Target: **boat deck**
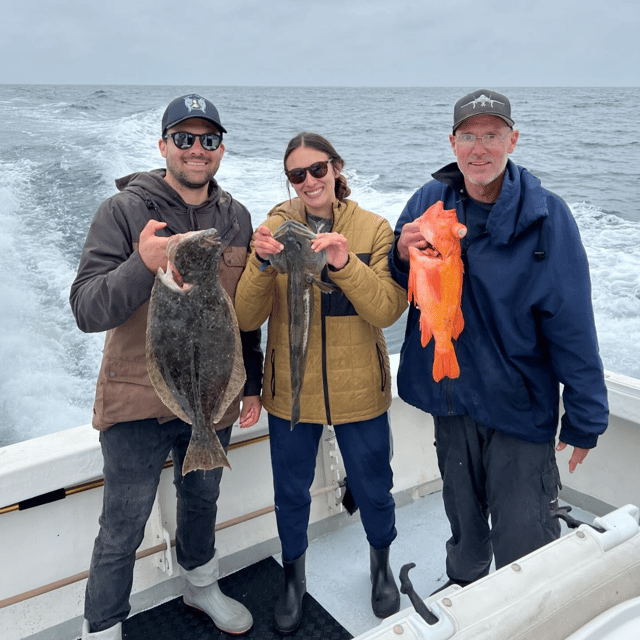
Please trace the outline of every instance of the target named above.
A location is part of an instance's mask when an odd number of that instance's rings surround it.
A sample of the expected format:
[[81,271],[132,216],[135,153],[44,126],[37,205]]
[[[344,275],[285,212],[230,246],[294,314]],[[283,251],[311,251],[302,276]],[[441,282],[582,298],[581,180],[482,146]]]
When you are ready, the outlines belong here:
[[[293,638],[329,640],[348,640],[376,627],[381,621],[370,611],[369,548],[357,513],[351,525],[338,531],[312,541],[307,552],[307,595],[304,602],[305,616],[303,624]],[[396,579],[402,565],[413,562],[416,566],[409,574],[416,592],[424,599],[446,581],[445,564],[445,542],[449,535],[449,529],[442,502],[441,492],[416,499],[413,503],[396,509],[397,538],[392,546],[391,563]],[[242,637],[269,640],[282,637],[272,629],[272,608],[280,592],[283,578],[278,556],[268,558],[222,579],[221,586],[227,594],[243,602],[253,612],[254,627]],[[205,615],[184,606],[180,597],[129,618],[123,625],[123,637],[128,640],[197,640],[238,637],[221,633]],[[594,516],[575,507],[570,514],[583,522],[592,523]],[[407,595],[401,595],[401,610],[411,606]],[[563,522],[563,534],[568,530]]]

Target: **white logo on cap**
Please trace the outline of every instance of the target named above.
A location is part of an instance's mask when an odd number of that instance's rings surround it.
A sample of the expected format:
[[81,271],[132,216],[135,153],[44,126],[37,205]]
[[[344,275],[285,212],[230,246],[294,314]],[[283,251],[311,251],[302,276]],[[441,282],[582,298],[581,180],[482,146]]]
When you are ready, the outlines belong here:
[[502,105],[506,104],[500,101],[489,98],[485,94],[481,94],[478,98],[460,107],[462,109],[471,105],[474,110],[478,105],[483,108],[488,104],[493,107],[495,103]]
[[200,111],[205,114],[206,110],[206,104],[203,98],[197,95],[187,96],[184,100],[185,105],[189,112],[195,109]]

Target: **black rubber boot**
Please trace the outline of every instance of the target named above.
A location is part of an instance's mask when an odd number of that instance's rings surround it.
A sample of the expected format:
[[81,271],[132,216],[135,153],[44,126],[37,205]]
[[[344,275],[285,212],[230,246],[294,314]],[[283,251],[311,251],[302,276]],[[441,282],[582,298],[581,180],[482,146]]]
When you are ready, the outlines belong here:
[[290,562],[283,561],[284,576],[285,580],[284,587],[284,592],[277,600],[274,611],[274,628],[280,635],[291,635],[298,629],[302,621],[303,610],[302,605],[303,598],[306,592],[305,563],[305,552],[295,560]]
[[372,594],[371,598],[373,613],[380,618],[386,618],[398,612],[400,607],[400,594],[394,579],[389,563],[389,555],[390,547],[377,550],[370,546],[370,562],[371,572]]

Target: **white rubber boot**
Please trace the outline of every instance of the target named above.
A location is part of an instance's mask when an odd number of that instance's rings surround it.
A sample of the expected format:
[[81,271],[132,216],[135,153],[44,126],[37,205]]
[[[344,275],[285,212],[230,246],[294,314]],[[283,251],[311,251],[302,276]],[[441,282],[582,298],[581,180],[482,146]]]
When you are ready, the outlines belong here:
[[122,623],[118,623],[114,626],[99,632],[89,632],[89,623],[84,619],[82,630],[82,640],[122,640]]
[[186,579],[183,597],[185,604],[200,610],[209,616],[217,628],[226,633],[234,635],[244,633],[252,627],[253,621],[251,614],[246,607],[237,601],[230,598],[222,593],[218,585],[219,570],[218,563],[217,549],[214,556],[208,563],[189,572],[181,567],[181,573]]

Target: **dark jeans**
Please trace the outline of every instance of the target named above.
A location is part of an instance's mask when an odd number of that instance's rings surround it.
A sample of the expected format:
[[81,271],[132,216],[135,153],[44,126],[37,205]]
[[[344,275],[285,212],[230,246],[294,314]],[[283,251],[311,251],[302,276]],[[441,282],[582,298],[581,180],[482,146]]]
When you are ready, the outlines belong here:
[[[450,579],[462,582],[472,582],[488,573],[493,555],[498,569],[560,537],[560,523],[550,515],[550,503],[557,499],[560,480],[555,458],[554,443],[532,443],[502,433],[478,424],[467,416],[447,417],[434,417],[436,448],[439,467],[443,481],[443,499],[452,534],[447,543],[447,573]],[[491,528],[488,520],[490,514]]]
[[[215,523],[222,468],[206,471],[193,471],[182,477],[181,469],[191,435],[191,428],[179,419],[160,424],[156,419],[116,424],[99,435],[104,459],[104,487],[103,510],[99,520],[100,530],[94,546],[85,598],[85,616],[92,632],[105,630],[126,619],[130,611],[129,598],[131,592],[136,551],[143,539],[145,526],[151,512],[163,466],[170,452],[174,462],[174,483],[177,494],[177,515],[176,548],[178,562],[185,570],[192,570],[210,561],[215,552]],[[227,449],[231,434],[231,427],[217,432],[223,448]]]
[[[395,525],[395,505],[391,492],[393,485],[392,471],[390,466],[391,444],[388,416],[386,412],[377,418],[334,426],[336,437],[345,466],[349,486],[359,510],[368,541],[376,550],[388,547],[397,535]],[[277,524],[282,548],[282,559],[290,563],[304,553],[308,545],[307,532],[311,504],[310,489],[314,476],[319,442],[323,429],[323,425],[299,422],[291,432],[289,421],[268,414]]]

